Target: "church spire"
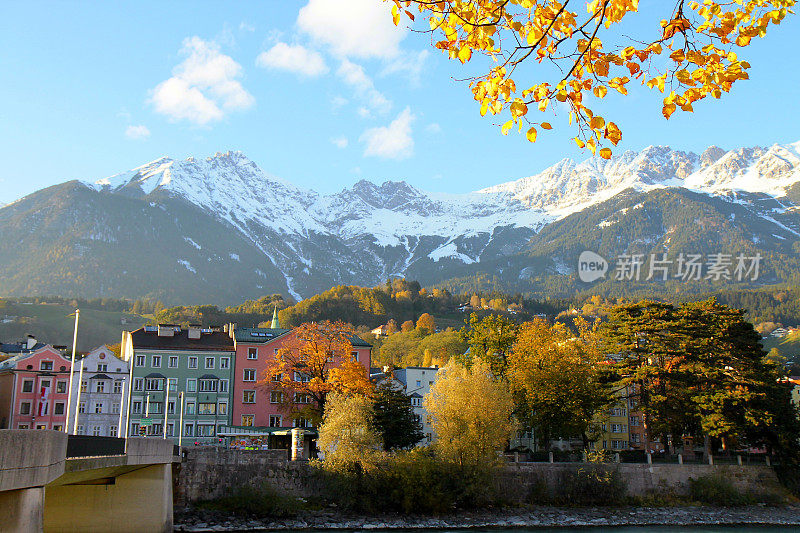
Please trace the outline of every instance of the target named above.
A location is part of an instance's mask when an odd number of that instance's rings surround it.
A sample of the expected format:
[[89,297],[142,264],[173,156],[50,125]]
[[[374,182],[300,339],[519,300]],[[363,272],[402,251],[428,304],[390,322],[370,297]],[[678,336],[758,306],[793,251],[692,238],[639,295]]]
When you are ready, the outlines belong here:
[[275,304],[272,320],[271,324],[271,328],[274,329],[280,329],[280,325],[277,313],[277,304]]

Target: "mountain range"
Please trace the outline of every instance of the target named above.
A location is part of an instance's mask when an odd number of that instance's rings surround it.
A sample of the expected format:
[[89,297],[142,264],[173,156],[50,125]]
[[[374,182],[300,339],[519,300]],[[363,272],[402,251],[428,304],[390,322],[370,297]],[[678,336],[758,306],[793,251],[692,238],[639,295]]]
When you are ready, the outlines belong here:
[[605,292],[652,289],[657,282],[659,290],[704,290],[739,280],[714,279],[618,282],[610,273],[593,284],[582,283],[576,273],[578,256],[584,249],[599,253],[613,267],[614,257],[623,254],[665,254],[673,263],[680,254],[762,255],[760,277],[742,281],[742,286],[800,280],[800,147],[799,143],[727,150],[712,146],[699,155],[658,145],[606,159],[563,160],[537,174],[466,194],[425,193],[405,182],[360,182],[335,194],[323,195],[269,175],[240,152],[219,153],[204,159],[161,159],[104,179],[67,182],[37,191],[0,209],[0,295],[63,295],[87,297],[161,298],[165,303],[232,303],[277,291],[301,299],[338,284],[377,285],[390,277],[402,276],[459,290],[504,290],[546,295],[568,294],[589,289]]

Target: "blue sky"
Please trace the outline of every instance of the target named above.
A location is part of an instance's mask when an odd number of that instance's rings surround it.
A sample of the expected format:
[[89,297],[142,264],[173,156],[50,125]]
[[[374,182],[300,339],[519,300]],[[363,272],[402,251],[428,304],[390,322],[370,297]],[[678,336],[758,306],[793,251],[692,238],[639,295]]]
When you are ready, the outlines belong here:
[[[221,2],[17,2],[4,4],[0,33],[0,205],[38,189],[72,179],[98,179],[140,165],[164,155],[176,158],[205,157],[220,151],[241,150],[266,171],[301,186],[324,192],[338,191],[363,178],[378,182],[401,179],[428,191],[465,192],[533,174],[564,157],[589,157],[574,146],[563,115],[549,119],[556,128],[531,145],[520,135],[501,136],[495,120],[481,117],[466,83],[456,81],[486,64],[481,58],[466,69],[431,47],[429,36],[393,28],[380,0],[284,0]],[[792,16],[738,55],[751,62],[750,80],[738,83],[723,100],[697,102],[694,114],[677,113],[667,122],[660,116],[660,93],[630,86],[631,96],[607,98],[598,110],[623,128],[623,140],[617,150],[638,150],[652,144],[666,144],[679,149],[699,151],[714,143],[727,149],[800,140],[800,76],[796,54],[800,21]],[[625,30],[629,34],[651,37],[659,32],[661,2],[649,2]]]

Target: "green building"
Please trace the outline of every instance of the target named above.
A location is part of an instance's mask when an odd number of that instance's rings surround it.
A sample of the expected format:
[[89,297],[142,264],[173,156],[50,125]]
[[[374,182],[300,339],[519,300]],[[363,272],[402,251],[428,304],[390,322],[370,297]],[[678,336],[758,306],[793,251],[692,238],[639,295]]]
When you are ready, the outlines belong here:
[[218,428],[231,424],[231,399],[235,353],[233,340],[227,332],[220,329],[195,326],[184,327],[159,324],[123,333],[121,349],[122,356],[130,365],[130,388],[127,392],[128,412],[126,428],[128,436],[141,435],[173,439],[177,443],[181,435],[183,444],[217,444],[220,440],[217,436]]

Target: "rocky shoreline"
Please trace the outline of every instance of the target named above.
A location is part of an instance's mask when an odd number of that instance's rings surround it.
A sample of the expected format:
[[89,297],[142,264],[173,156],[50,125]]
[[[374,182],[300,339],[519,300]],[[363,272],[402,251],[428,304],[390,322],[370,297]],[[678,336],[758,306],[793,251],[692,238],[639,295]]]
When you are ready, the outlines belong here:
[[431,516],[386,515],[352,516],[329,510],[303,513],[294,518],[274,519],[250,519],[219,512],[191,508],[176,510],[174,531],[187,532],[285,530],[318,529],[322,530],[387,529],[429,529],[574,527],[609,526],[672,526],[755,525],[800,526],[800,506],[768,506],[761,505],[735,508],[704,507],[658,507],[578,508],[542,507],[502,510],[491,512],[466,512],[455,515]]

